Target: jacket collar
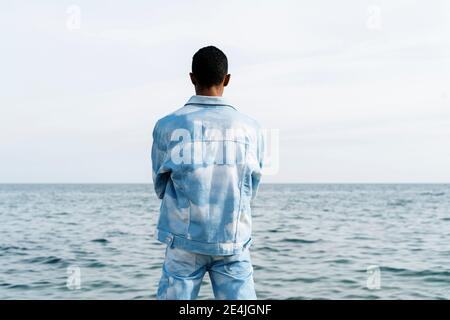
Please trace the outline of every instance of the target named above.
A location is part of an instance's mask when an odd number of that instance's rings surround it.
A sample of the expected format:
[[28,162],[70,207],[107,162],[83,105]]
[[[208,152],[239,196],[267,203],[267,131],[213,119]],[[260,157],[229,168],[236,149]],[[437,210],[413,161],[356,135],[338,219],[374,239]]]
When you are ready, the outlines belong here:
[[217,96],[208,96],[194,95],[189,99],[185,105],[195,105],[208,107],[209,106],[226,106],[235,109],[226,98]]

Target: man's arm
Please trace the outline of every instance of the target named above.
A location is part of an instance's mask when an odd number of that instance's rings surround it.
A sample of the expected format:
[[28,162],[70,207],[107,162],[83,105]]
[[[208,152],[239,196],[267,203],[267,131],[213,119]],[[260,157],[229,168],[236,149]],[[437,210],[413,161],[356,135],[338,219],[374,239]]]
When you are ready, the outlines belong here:
[[164,164],[166,160],[167,146],[165,145],[159,130],[158,122],[157,122],[153,131],[153,141],[151,154],[152,164],[152,175],[154,188],[155,192],[159,199],[163,199],[166,186],[167,182],[170,177],[170,171],[164,170]]

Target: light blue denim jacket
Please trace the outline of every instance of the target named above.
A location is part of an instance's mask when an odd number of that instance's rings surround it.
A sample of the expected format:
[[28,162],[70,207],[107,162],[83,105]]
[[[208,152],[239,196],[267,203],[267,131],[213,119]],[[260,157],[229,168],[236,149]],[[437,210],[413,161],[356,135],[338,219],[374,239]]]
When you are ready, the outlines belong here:
[[162,200],[157,228],[157,239],[167,244],[193,252],[210,255],[231,255],[241,253],[251,242],[251,213],[250,202],[255,196],[260,182],[263,159],[264,145],[262,130],[256,121],[240,113],[224,97],[192,96],[183,107],[158,121],[153,132],[152,163],[154,188],[157,195]]

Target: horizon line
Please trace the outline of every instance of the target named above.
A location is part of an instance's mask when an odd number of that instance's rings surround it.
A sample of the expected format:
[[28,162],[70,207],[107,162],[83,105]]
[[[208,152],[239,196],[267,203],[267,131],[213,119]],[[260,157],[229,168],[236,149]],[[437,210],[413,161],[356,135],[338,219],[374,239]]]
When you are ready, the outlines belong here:
[[[146,184],[151,185],[154,183],[150,182],[0,182],[0,185],[12,185],[14,184],[19,185],[21,184],[26,185],[30,185],[34,184],[37,185],[51,185],[49,184],[58,185],[78,185],[82,184],[91,185],[99,184],[108,185],[115,185],[126,184],[133,185],[131,184],[140,185],[144,185]],[[266,185],[277,184],[306,184],[304,185],[313,184],[450,184],[450,182],[261,182],[261,185],[268,184]]]

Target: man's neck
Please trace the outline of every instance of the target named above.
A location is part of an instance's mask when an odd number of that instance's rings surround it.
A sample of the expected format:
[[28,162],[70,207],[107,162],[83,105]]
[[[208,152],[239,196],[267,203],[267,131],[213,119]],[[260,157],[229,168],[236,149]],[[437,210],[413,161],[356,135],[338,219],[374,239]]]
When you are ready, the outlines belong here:
[[224,86],[211,86],[213,87],[205,88],[197,88],[195,89],[196,95],[209,96],[217,96],[219,97],[223,95],[224,88],[222,87]]

